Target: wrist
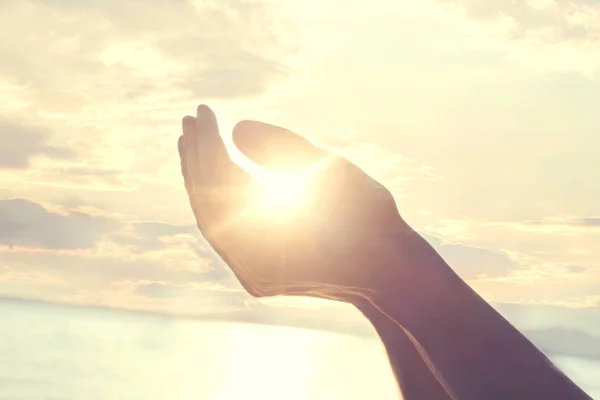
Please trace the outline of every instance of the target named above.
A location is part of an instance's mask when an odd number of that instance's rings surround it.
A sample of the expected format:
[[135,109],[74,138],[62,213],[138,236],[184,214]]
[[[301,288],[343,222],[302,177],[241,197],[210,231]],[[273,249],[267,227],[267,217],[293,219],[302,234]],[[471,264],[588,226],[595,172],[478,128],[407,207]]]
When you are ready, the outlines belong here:
[[408,326],[412,325],[411,320],[419,319],[423,320],[448,293],[455,291],[462,281],[429,244],[413,229],[399,232],[391,243],[389,247],[378,252],[377,260],[365,296],[357,297],[353,303],[366,317],[372,320],[384,316],[393,318],[396,323]]

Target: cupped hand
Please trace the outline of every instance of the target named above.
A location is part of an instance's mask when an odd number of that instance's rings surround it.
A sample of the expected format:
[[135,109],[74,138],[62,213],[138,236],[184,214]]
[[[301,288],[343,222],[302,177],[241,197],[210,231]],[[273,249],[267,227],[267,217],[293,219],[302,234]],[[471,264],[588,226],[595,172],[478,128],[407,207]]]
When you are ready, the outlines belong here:
[[195,117],[188,116],[183,119],[183,133],[178,144],[185,185],[199,229],[213,247],[233,271],[246,290],[253,296],[302,295],[350,301],[356,296],[366,296],[386,274],[385,256],[393,253],[399,231],[409,229],[399,216],[393,197],[386,189],[346,159],[318,147],[309,141],[285,129],[255,121],[241,121],[233,130],[233,142],[249,159],[269,170],[284,173],[287,178],[286,186],[298,184],[303,193],[296,208],[278,210],[269,205],[268,198],[259,196],[264,184],[231,160],[220,135],[216,118],[211,109],[201,104]]

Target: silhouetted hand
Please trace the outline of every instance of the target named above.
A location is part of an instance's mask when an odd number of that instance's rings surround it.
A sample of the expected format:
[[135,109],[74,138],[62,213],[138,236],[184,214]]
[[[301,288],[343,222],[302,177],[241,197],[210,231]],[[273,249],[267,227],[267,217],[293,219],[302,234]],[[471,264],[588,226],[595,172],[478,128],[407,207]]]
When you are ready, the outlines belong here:
[[321,149],[299,136],[284,129],[254,121],[242,121],[234,128],[233,139],[238,148],[252,160],[264,167],[287,172],[288,180],[299,184],[306,180],[302,207],[282,211],[274,208],[261,193],[261,184],[230,159],[219,133],[215,116],[207,106],[199,106],[196,118],[183,118],[183,135],[179,140],[182,170],[191,205],[202,233],[230,267],[248,292],[254,296],[285,295],[303,295],[341,300],[354,304],[371,322],[383,341],[403,394],[415,399],[591,399],[563,374],[532,344],[463,281],[421,236],[409,228],[399,215],[393,198],[387,190],[345,159]]
[[399,216],[393,197],[386,189],[344,158],[326,151],[288,130],[255,121],[242,121],[234,127],[233,138],[236,145],[250,160],[268,169],[285,172],[288,180],[297,180],[304,192],[299,207],[288,210],[271,209],[267,199],[260,196],[261,184],[246,171],[232,161],[220,136],[215,115],[206,105],[198,106],[196,118],[188,116],[183,119],[183,134],[179,139],[179,149],[185,185],[199,228],[208,241],[231,268],[247,291],[254,296],[286,295],[304,295],[350,301],[357,295],[364,295],[373,289],[374,282],[386,278],[384,256],[396,243],[398,229],[409,229]]

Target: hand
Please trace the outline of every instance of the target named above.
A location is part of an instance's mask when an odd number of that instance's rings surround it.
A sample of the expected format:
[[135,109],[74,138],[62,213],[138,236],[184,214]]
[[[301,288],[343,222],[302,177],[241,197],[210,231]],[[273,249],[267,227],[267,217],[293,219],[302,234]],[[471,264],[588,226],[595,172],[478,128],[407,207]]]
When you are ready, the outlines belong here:
[[187,116],[183,120],[183,134],[179,139],[182,172],[192,208],[201,232],[232,270],[248,292],[255,296],[288,295],[305,295],[351,302],[355,296],[366,296],[377,280],[385,279],[386,269],[381,255],[394,251],[398,230],[409,229],[399,216],[393,197],[386,189],[344,158],[326,151],[288,130],[255,121],[241,121],[233,130],[234,143],[249,159],[266,168],[290,174],[288,179],[306,180],[302,207],[288,211],[289,216],[279,215],[257,196],[261,189],[261,182],[231,160],[220,136],[215,115],[207,106],[200,105],[196,117]]

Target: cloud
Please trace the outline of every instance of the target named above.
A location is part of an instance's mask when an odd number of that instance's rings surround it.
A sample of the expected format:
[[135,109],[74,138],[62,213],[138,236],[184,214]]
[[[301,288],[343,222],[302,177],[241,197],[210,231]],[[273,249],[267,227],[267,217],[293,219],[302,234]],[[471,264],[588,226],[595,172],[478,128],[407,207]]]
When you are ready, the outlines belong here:
[[194,225],[174,225],[157,221],[148,221],[144,222],[133,223],[133,229],[136,234],[146,237],[156,237],[171,236],[181,234],[198,234],[198,228]]
[[19,246],[52,249],[62,249],[71,250],[92,248],[100,238],[118,228],[116,221],[103,217],[93,216],[78,212],[71,212],[67,214],[61,214],[50,211],[35,202],[20,198],[0,200],[0,243],[9,246]]
[[[494,1],[460,0],[452,2],[460,6],[471,18],[488,20],[495,19],[504,19],[509,21],[511,34],[517,39],[525,36],[534,37],[541,41],[551,42],[587,40],[596,41],[600,29],[596,23],[600,17],[600,5],[593,1],[581,0],[570,1],[566,0],[501,1]],[[440,0],[445,3],[450,0]]]
[[523,267],[503,253],[484,248],[460,244],[454,244],[446,242],[439,238],[426,233],[421,234],[439,253],[452,268],[464,279],[489,278],[505,276]]
[[[62,212],[49,210],[31,200],[19,199],[0,200],[0,243],[16,249],[3,251],[3,258],[10,269],[20,273],[29,274],[43,272],[61,281],[96,290],[121,282],[138,282],[144,280],[155,282],[147,287],[141,285],[134,290],[135,294],[158,298],[163,297],[191,296],[194,291],[181,285],[216,282],[231,288],[240,288],[231,271],[201,236],[194,224],[177,225],[158,221],[123,221],[94,209],[67,209]],[[426,238],[464,279],[504,277],[519,269],[520,265],[504,254],[484,248],[460,244],[452,244],[432,235],[424,234]]]
[[179,296],[181,292],[180,288],[176,286],[163,283],[159,282],[152,282],[148,283],[143,283],[136,286],[135,291],[137,293],[148,297],[165,298],[170,298]]
[[52,158],[65,159],[69,159],[73,158],[75,154],[72,149],[53,146],[47,143],[47,141],[51,135],[49,130],[42,127],[26,125],[22,125],[4,118],[0,117],[0,168],[17,169],[22,169],[30,167],[32,157],[41,155]]
[[600,227],[600,217],[557,217],[555,218],[548,218],[537,221],[528,221],[520,223],[511,223],[514,227],[519,228],[519,226],[526,229],[529,227],[544,229],[551,232],[553,229],[570,228],[568,227],[595,228]]
[[[234,276],[217,254],[211,249],[194,225],[174,225],[158,221],[125,222],[107,215],[99,215],[76,210],[52,211],[30,200],[19,198],[0,201],[0,252],[5,285],[10,279],[12,288],[5,287],[3,293],[9,288],[11,296],[18,287],[14,285],[16,278],[20,282],[23,295],[57,295],[56,288],[50,288],[46,283],[59,284],[65,294],[87,290],[100,293],[107,290],[113,285],[121,285],[127,282],[156,282],[146,287],[142,285],[130,292],[148,297],[201,296],[199,284],[219,284],[216,290],[213,286],[211,293],[216,293],[219,289],[240,288]],[[3,244],[11,249],[2,249]]]
[[580,273],[586,271],[587,269],[586,267],[578,265],[570,265],[572,266],[567,266],[567,268],[568,272],[573,273]]
[[167,248],[167,243],[164,238],[170,236],[185,235],[199,237],[199,231],[195,225],[174,225],[162,222],[154,222],[148,221],[146,222],[136,222],[129,224],[129,229],[125,231],[113,234],[110,239],[116,243],[130,247],[132,251],[139,252],[161,250]]
[[580,220],[580,224],[584,226],[593,227],[600,227],[600,217],[591,217],[587,218],[584,218]]
[[[145,280],[132,283],[133,293],[149,298],[156,299],[165,299],[176,300],[179,302],[192,302],[204,298],[210,298],[218,302],[221,301],[227,305],[229,310],[234,305],[241,306],[247,304],[247,302],[253,302],[248,294],[242,288],[231,289],[218,284],[210,283],[182,283],[178,284]],[[178,312],[194,313],[194,310],[175,310],[176,314]],[[204,314],[205,310],[195,310],[196,313]]]
[[[2,112],[8,117],[32,120],[49,127],[43,141],[7,138],[0,137],[0,168],[27,167],[32,156],[41,155],[55,158],[26,171],[0,173],[0,181],[8,182],[14,195],[43,197],[45,201],[55,201],[58,197],[77,196],[97,199],[105,195],[113,208],[118,201],[131,204],[144,196],[143,190],[157,190],[166,198],[173,197],[173,177],[178,165],[175,141],[180,130],[178,122],[185,111],[192,112],[198,100],[228,107],[239,99],[253,100],[293,74],[294,61],[301,52],[294,38],[294,29],[278,6],[270,2],[238,0],[213,1],[209,0],[179,1],[162,0],[136,1],[117,1],[10,0],[0,2],[0,35],[13,39],[0,42],[0,102],[6,102],[8,109]],[[151,206],[137,208],[148,215],[157,216]],[[120,212],[131,206],[119,204]],[[23,141],[23,150],[15,144]]]
[[[585,0],[530,0],[526,1],[464,0],[437,0],[443,5],[449,5],[453,11],[461,14],[463,26],[480,32],[471,34],[471,38],[464,38],[461,42],[451,43],[451,38],[447,45],[449,49],[477,48],[480,54],[499,54],[504,59],[541,72],[576,72],[591,78],[596,76],[600,63],[600,58],[594,50],[600,42],[600,6],[597,2]],[[465,17],[476,24],[465,24]],[[445,8],[443,12],[448,13],[449,8]]]
[[184,235],[199,238],[199,232],[195,225],[175,225],[156,221],[126,222],[120,221],[112,217],[100,215],[75,209],[69,209],[61,213],[47,209],[38,203],[24,198],[0,199],[0,245],[59,250],[70,250],[91,249],[97,245],[104,237],[116,243],[131,246],[140,251],[150,251],[164,249],[167,243],[162,238],[169,236]]
[[49,165],[38,169],[31,175],[39,182],[50,182],[56,186],[62,186],[73,187],[82,190],[88,189],[97,190],[101,189],[114,190],[133,190],[133,185],[127,179],[127,174],[123,171],[113,168],[93,167],[84,165],[71,163],[70,165],[56,167]]
[[204,272],[209,270],[207,262],[201,259],[197,259],[198,268],[194,270],[183,268],[170,268],[158,257],[132,257],[126,254],[120,256],[116,255],[98,255],[86,253],[61,253],[53,251],[6,251],[1,253],[4,261],[12,271],[26,273],[43,272],[75,286],[79,286],[97,290],[106,288],[109,284],[128,281],[137,281],[145,279],[156,281],[181,284],[193,282],[203,282],[208,279]]
[[103,150],[101,144],[102,138],[93,140],[92,129],[84,125],[74,127],[69,125],[69,118],[59,122],[38,118],[35,113],[25,117],[35,122],[23,122],[16,118],[11,119],[0,117],[0,179],[6,179],[13,187],[23,183],[70,187],[82,190],[88,188],[96,189],[103,188],[122,190],[131,188],[126,179],[126,172],[113,166],[104,166],[102,161],[95,157],[98,150]]
[[[152,0],[145,2],[120,1],[84,2],[30,0],[2,2],[0,6],[0,33],[19,40],[4,41],[0,46],[0,57],[4,60],[0,68],[0,75],[10,76],[19,83],[34,88],[37,100],[57,98],[59,104],[47,104],[51,109],[67,111],[91,101],[135,100],[157,92],[184,90],[206,98],[229,98],[257,95],[266,90],[273,81],[286,75],[286,68],[281,61],[272,59],[286,50],[280,17],[266,3],[237,0],[211,1],[184,1]],[[77,97],[75,101],[67,101],[57,94],[67,92]]]
[[544,330],[530,331],[526,333],[527,337],[543,351],[551,356],[556,355],[565,355],[598,361],[600,361],[600,337],[591,335],[581,331],[563,328],[553,328]]
[[[550,217],[527,221],[490,222],[479,220],[447,220],[428,226],[426,230],[451,242],[460,242],[467,245],[493,249],[502,249],[510,258],[519,263],[526,269],[535,269],[543,273],[544,277],[569,278],[564,271],[580,272],[588,278],[577,283],[586,286],[595,280],[594,272],[599,270],[597,243],[600,236],[600,232],[595,224],[595,217],[586,217],[565,216],[561,217]],[[568,285],[576,282],[562,280],[561,284]]]
[[589,335],[598,337],[600,330],[600,306],[573,307],[560,305],[528,304],[518,303],[500,303],[494,302],[492,304],[503,316],[520,330],[529,332],[544,331],[551,331],[565,329],[571,331],[582,332]]

